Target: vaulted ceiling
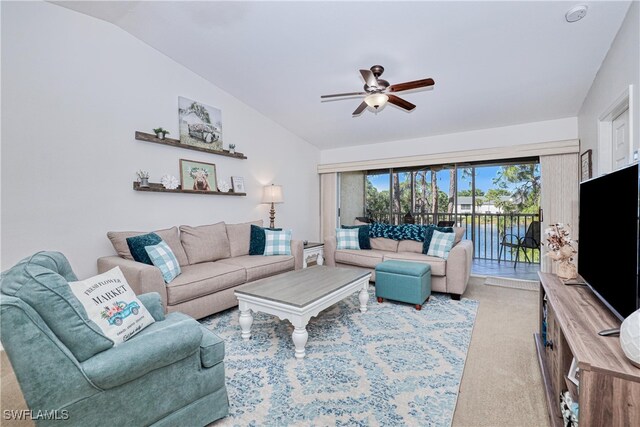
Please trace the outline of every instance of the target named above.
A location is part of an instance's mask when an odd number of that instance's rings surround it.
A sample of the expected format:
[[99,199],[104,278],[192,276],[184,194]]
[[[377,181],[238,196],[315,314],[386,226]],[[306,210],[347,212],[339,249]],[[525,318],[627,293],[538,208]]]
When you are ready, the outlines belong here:
[[[517,2],[382,2],[376,1],[364,2],[99,2],[56,2],[55,3],[113,23],[231,94],[319,148],[328,148],[396,140],[576,116],[596,74],[622,22],[630,2],[585,2],[590,7],[587,16],[579,22],[567,23],[564,14],[577,2],[545,1]],[[364,83],[357,71],[381,63],[385,68],[384,78],[394,83],[431,77],[437,82],[433,89],[403,93],[403,97],[418,106],[410,114],[388,103],[377,115],[367,110],[357,119],[351,116],[361,99],[320,102],[320,94],[361,91]],[[206,103],[216,105],[216,99],[201,99]]]

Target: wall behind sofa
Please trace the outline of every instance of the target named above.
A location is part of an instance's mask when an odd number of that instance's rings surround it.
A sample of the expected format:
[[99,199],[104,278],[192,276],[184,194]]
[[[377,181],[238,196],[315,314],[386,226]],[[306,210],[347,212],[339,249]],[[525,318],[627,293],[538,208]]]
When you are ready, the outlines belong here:
[[[40,250],[57,250],[66,254],[78,275],[85,277],[96,272],[96,257],[114,253],[105,233],[110,230],[149,230],[183,224],[196,225],[223,221],[234,223],[261,218],[268,222],[268,206],[259,204],[263,185],[273,182],[284,186],[285,203],[276,207],[276,224],[293,229],[294,238],[314,240],[319,236],[318,179],[316,169],[319,159],[317,149],[207,81],[113,25],[48,3],[2,3],[2,204],[1,267],[6,269],[22,258]],[[172,136],[178,135],[177,96],[184,96],[222,109],[224,143],[234,143],[249,159],[240,160],[137,141],[133,137],[136,130],[149,131],[158,125],[169,129]],[[148,170],[154,183],[166,172],[179,177],[179,158],[216,163],[218,177],[241,176],[245,178],[247,197],[133,192],[131,186],[137,169]]]

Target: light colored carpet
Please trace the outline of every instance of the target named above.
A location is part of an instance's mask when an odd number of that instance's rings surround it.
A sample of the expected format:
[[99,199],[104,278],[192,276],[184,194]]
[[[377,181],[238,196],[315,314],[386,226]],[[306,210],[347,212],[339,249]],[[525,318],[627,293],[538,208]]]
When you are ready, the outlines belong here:
[[201,321],[225,340],[226,349],[225,366],[230,404],[229,416],[218,425],[241,426],[267,425],[292,426],[308,425],[377,426],[418,425],[450,426],[452,419],[478,304],[470,299],[452,300],[447,295],[435,294],[420,312],[412,305],[386,301],[380,304],[375,301],[375,288],[371,286],[367,313],[360,313],[357,293],[332,306],[310,321],[307,327],[309,337],[304,360],[295,360],[291,336],[293,329],[290,323],[262,313],[254,314],[251,340],[241,339],[237,308],[218,314]]
[[[480,302],[452,423],[453,427],[489,426],[549,426],[543,391],[532,335],[536,330],[538,311],[538,292],[483,285],[483,280],[472,280],[464,296]],[[0,353],[0,410],[27,408],[5,353]],[[0,425],[14,427],[33,426],[32,422],[24,421],[19,422],[0,420]]]
[[538,281],[530,280],[524,280],[512,278],[504,277],[490,277],[492,276],[486,278],[484,284],[492,286],[499,286],[518,289],[534,291],[538,292],[540,285]]

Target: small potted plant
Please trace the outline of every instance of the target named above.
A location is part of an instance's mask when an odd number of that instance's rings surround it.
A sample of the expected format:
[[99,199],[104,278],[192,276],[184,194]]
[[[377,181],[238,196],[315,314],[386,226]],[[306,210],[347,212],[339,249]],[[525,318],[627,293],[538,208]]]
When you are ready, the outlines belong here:
[[140,170],[136,172],[137,177],[140,184],[140,187],[149,187],[149,171]]
[[158,139],[165,139],[166,134],[170,134],[170,132],[166,130],[161,127],[153,129],[153,131]]
[[235,150],[236,146],[235,144],[229,144],[229,153],[231,154],[235,154]]

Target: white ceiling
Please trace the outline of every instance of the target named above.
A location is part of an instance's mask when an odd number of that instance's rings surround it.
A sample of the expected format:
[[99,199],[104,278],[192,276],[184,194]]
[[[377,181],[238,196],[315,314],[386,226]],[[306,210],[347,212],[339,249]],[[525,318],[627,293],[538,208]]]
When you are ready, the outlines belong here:
[[[584,2],[442,2],[97,2],[55,2],[113,23],[167,55],[321,149],[396,140],[576,116],[596,74],[622,22],[630,2],[587,2],[590,11],[583,20],[569,25],[563,16],[570,7]],[[381,63],[386,69],[384,76],[391,84],[430,77],[437,81],[433,90],[406,92],[401,96],[418,106],[411,114],[388,104],[378,115],[367,111],[357,118],[350,117],[360,99],[320,102],[321,94],[361,91],[363,82],[357,70]],[[215,100],[200,100],[215,106]]]

